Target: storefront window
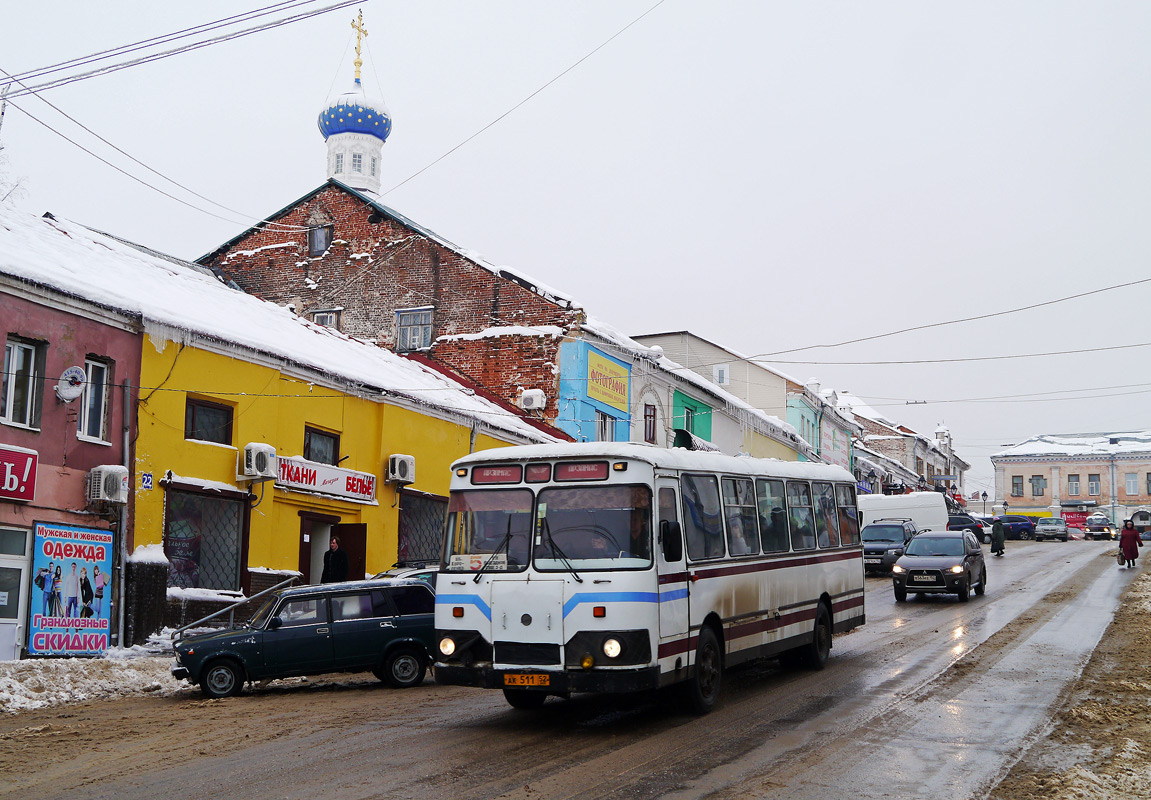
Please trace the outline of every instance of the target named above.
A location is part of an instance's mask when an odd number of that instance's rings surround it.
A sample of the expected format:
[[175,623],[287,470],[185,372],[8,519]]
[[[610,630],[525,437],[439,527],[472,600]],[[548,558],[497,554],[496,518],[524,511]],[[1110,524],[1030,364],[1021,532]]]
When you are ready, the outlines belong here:
[[187,588],[203,588],[234,591],[241,589],[241,566],[245,505],[243,501],[168,489],[165,519],[164,550],[170,562],[169,585]]

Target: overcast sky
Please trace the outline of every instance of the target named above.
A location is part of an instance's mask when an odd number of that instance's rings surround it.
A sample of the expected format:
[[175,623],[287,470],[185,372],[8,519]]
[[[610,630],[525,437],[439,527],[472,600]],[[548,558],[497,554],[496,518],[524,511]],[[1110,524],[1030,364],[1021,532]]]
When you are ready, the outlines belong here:
[[[365,2],[365,85],[390,106],[394,128],[383,152],[384,192],[426,167],[569,69],[518,109],[384,198],[390,206],[455,242],[577,297],[592,314],[631,334],[687,329],[745,354],[771,353],[1015,308],[1151,277],[1151,106],[1151,3],[890,3],[642,2]],[[325,150],[315,119],[326,98],[352,82],[351,8],[43,92],[42,97],[161,174],[238,212],[221,210],[129,162],[34,97],[14,99],[0,129],[0,182],[19,184],[9,201],[32,213],[50,212],[192,260],[323,183]],[[1151,428],[1151,347],[1049,357],[955,363],[864,365],[859,363],[1006,356],[1151,342],[1151,282],[1010,315],[778,357],[777,366],[794,377],[852,391],[884,413],[928,434],[944,422],[973,470],[967,489],[991,489],[990,453],[1037,433]],[[268,5],[273,1],[175,3],[59,1],[11,4],[4,10],[0,68],[16,74]],[[120,174],[29,119],[26,111],[145,181],[226,219],[177,203]],[[1051,392],[1060,394],[987,402],[956,401]]]

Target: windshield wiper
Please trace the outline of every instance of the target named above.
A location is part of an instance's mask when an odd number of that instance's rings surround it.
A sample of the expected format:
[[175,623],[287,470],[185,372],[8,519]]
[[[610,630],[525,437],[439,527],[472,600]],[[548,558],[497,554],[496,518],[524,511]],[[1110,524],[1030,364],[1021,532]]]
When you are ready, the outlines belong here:
[[583,579],[579,575],[570,561],[555,541],[550,532],[550,527],[546,515],[542,520],[542,526],[544,534],[554,553],[558,554],[563,563],[571,573],[577,582],[582,583]]
[[473,583],[478,583],[480,576],[486,571],[488,566],[495,557],[503,549],[510,543],[510,539],[512,535],[512,519],[509,515],[506,533],[497,546],[480,567],[473,579]]

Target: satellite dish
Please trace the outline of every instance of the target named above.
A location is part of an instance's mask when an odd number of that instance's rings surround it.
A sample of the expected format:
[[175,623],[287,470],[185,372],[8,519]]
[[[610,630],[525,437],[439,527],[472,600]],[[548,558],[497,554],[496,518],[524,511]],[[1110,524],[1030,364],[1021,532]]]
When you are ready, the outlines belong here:
[[80,397],[83,393],[87,378],[86,371],[80,366],[70,366],[63,372],[55,388],[56,396],[65,403],[73,401]]

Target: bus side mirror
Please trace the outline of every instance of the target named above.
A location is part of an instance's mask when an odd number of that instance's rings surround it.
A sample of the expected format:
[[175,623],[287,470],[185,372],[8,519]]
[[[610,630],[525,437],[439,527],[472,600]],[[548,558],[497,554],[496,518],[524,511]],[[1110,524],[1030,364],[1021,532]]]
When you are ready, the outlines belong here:
[[682,546],[682,537],[679,522],[670,520],[661,520],[660,525],[660,537],[664,560],[671,563],[680,561],[683,557]]

